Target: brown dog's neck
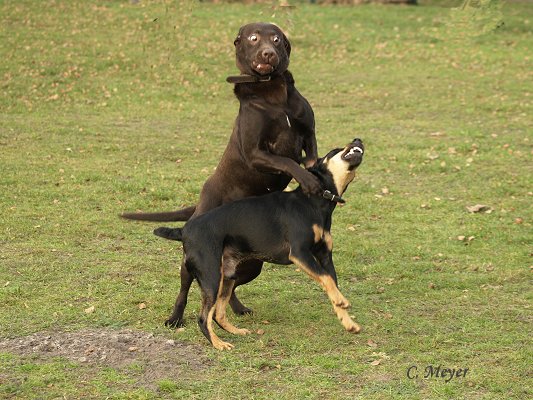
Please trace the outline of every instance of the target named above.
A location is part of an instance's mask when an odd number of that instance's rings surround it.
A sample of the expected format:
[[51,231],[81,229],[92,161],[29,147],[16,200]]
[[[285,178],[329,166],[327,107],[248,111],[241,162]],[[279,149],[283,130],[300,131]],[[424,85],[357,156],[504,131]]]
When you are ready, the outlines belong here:
[[289,71],[285,71],[282,75],[274,77],[267,81],[265,81],[235,83],[234,93],[240,101],[247,99],[255,99],[260,98],[272,104],[283,104],[287,103],[287,94],[288,90],[294,83],[292,75]]

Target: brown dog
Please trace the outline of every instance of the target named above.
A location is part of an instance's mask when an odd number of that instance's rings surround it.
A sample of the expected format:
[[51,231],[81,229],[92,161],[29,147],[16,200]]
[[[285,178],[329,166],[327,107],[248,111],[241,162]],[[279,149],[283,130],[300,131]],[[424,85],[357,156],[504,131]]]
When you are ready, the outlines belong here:
[[[172,212],[154,213],[130,213],[121,215],[129,219],[156,221],[184,221],[226,203],[251,196],[256,196],[285,189],[292,177],[300,184],[305,194],[321,193],[321,185],[317,178],[298,164],[303,163],[308,167],[317,161],[314,115],[311,106],[295,87],[292,75],[288,70],[291,47],[288,39],[276,25],[263,23],[253,23],[241,27],[237,37],[234,42],[236,50],[236,63],[242,75],[227,78],[229,82],[235,83],[234,92],[240,103],[239,111],[231,137],[224,153],[214,174],[205,182],[197,205]],[[171,326],[181,325],[190,286],[194,280],[183,265],[181,271],[181,288],[172,314],[165,323]],[[243,270],[249,271],[236,281],[235,287],[248,282],[258,276],[261,271],[262,261],[250,259]],[[232,292],[230,304],[235,313],[242,314],[252,311],[242,305]]]

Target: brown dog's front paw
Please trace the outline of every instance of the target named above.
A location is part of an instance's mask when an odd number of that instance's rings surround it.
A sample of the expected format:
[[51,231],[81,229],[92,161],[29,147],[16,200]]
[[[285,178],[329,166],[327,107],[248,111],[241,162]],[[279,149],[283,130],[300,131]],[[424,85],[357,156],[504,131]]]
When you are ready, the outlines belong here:
[[309,172],[305,171],[305,172],[300,179],[297,179],[301,186],[304,193],[308,196],[314,194],[321,194],[323,190],[321,184],[319,180],[316,176]]
[[184,326],[183,318],[173,319],[170,318],[165,321],[165,326],[169,328],[179,328]]

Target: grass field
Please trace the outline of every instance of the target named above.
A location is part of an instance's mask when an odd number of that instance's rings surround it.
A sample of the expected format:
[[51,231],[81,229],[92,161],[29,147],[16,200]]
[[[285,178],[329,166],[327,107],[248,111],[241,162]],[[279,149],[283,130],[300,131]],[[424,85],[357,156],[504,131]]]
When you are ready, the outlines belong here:
[[[295,8],[161,1],[17,1],[0,1],[0,399],[98,398],[299,399],[524,399],[532,397],[532,180],[533,7],[529,2],[507,1],[501,10],[504,25],[492,30],[491,20],[461,20],[446,8],[458,2],[424,1],[417,8],[370,5],[353,7],[300,4]],[[351,312],[364,329],[360,336],[343,332],[322,289],[294,267],[267,265],[258,279],[238,291],[242,301],[256,311],[252,317],[230,317],[238,325],[256,333],[240,338],[218,331],[237,348],[223,353],[211,348],[195,324],[200,303],[197,286],[191,292],[184,330],[172,331],[162,327],[178,292],[181,247],[150,234],[156,224],[119,220],[118,213],[135,210],[167,210],[193,203],[222,153],[239,106],[225,77],[235,73],[233,39],[240,25],[256,20],[275,21],[290,34],[293,52],[290,66],[299,88],[315,109],[320,155],[358,136],[366,142],[366,158],[346,196],[347,204],[334,213],[334,256],[341,289],[353,306]],[[146,333],[159,353],[137,343],[126,347],[134,363],[92,362],[91,349],[67,356],[43,349],[42,343],[92,332],[95,347],[111,344],[113,331]],[[449,380],[424,376],[426,366],[468,369],[467,375]],[[179,351],[179,371],[167,360],[154,367],[150,359],[174,354],[163,346],[169,339]],[[489,205],[491,212],[469,213],[466,206]],[[407,377],[409,367],[417,366],[418,378]]]

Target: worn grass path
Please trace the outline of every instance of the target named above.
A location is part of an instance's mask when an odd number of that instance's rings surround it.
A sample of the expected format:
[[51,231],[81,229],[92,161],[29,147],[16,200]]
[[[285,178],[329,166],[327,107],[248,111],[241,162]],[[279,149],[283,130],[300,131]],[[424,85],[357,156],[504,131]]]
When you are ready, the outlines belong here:
[[[461,25],[440,2],[424,1],[420,7],[318,7],[302,4],[288,11],[264,6],[217,5],[169,2],[20,2],[0,2],[0,340],[49,331],[51,338],[66,337],[63,333],[98,329],[137,330],[198,349],[191,357],[210,360],[206,368],[154,377],[141,358],[128,367],[28,354],[6,347],[0,348],[0,398],[227,398],[520,399],[531,397],[532,140],[532,6],[523,2],[507,2],[503,9],[504,26],[478,37],[477,25]],[[243,338],[220,334],[237,346],[231,353],[211,350],[194,322],[199,306],[199,291],[194,287],[186,313],[188,324],[184,331],[172,332],[162,326],[177,293],[181,249],[150,234],[155,225],[118,220],[117,215],[124,210],[162,210],[195,203],[202,184],[216,164],[226,144],[238,106],[224,77],[235,72],[232,41],[240,25],[255,20],[275,21],[290,33],[293,49],[291,68],[300,90],[315,108],[320,154],[360,136],[365,141],[367,156],[346,196],[347,204],[334,214],[334,256],[341,288],[364,332],[356,336],[343,332],[322,290],[294,267],[267,266],[255,282],[239,289],[241,300],[255,310],[255,316],[231,319],[256,333]],[[427,366],[468,370],[466,375],[449,380],[423,376]],[[487,204],[492,212],[468,213],[466,206]],[[408,379],[407,370],[417,365],[418,378]]]

